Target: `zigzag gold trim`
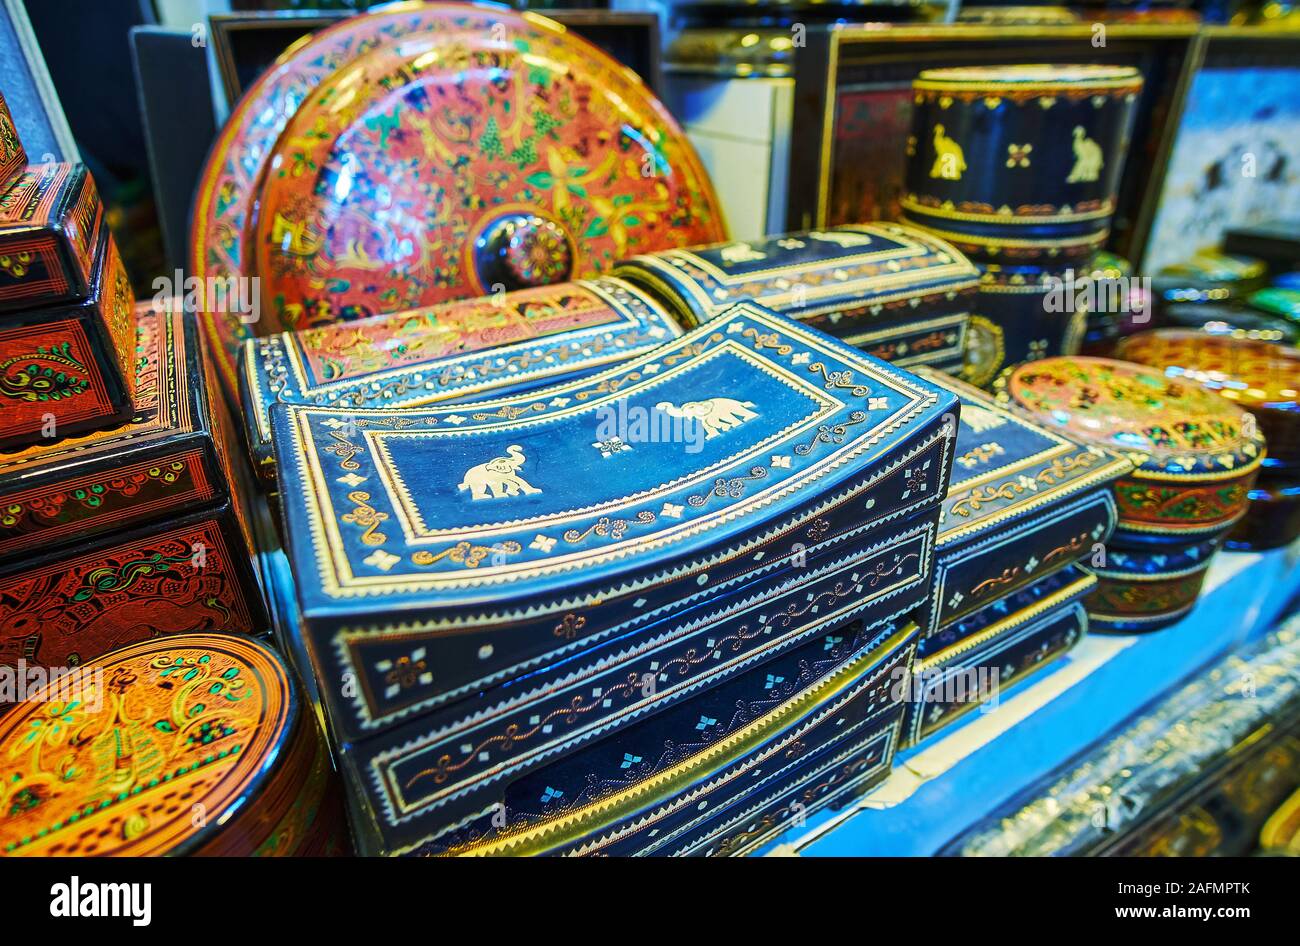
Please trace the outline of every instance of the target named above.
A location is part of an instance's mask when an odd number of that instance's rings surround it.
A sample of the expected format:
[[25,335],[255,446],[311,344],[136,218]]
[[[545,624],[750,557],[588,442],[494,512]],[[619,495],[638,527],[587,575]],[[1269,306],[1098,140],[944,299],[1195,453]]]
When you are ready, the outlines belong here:
[[957,244],[964,243],[990,247],[1030,247],[1084,249],[1101,245],[1111,232],[1109,227],[1075,237],[1051,240],[1038,240],[986,237],[981,235],[956,232],[930,227],[930,233]]
[[1114,212],[1114,201],[1108,198],[1105,207],[1098,210],[1079,213],[1060,213],[1048,215],[1028,215],[1004,214],[996,212],[978,213],[945,209],[921,203],[911,196],[905,196],[900,199],[900,205],[904,209],[938,218],[972,222],[1041,224],[1050,223],[1061,223],[1110,218]]

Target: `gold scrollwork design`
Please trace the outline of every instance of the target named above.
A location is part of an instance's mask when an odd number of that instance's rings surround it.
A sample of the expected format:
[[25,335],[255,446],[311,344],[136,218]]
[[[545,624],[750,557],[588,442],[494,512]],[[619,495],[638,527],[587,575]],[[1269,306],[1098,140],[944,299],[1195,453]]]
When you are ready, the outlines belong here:
[[1071,561],[1077,559],[1086,548],[1090,537],[1089,532],[1083,532],[1070,539],[1066,544],[1057,547],[1044,555],[1043,562],[1048,563],[1061,556],[1068,556]]
[[772,349],[781,355],[789,355],[793,350],[792,346],[782,343],[779,335],[775,332],[763,333],[753,328],[747,328],[741,333],[743,337],[752,340],[756,350]]
[[1013,583],[1020,574],[1020,566],[1012,566],[1004,569],[1001,574],[987,579],[976,586],[971,593],[973,597],[977,597],[992,589]]
[[746,482],[762,479],[767,476],[767,468],[760,466],[754,466],[750,471],[748,475],[729,478],[719,478],[715,479],[712,489],[702,494],[693,494],[687,498],[687,503],[695,508],[703,507],[711,497],[738,499],[743,496]]
[[495,554],[507,555],[519,553],[523,548],[518,542],[510,540],[491,546],[479,546],[466,541],[461,541],[437,554],[423,550],[412,554],[411,559],[414,564],[424,566],[433,564],[445,558],[449,561],[470,568],[477,568],[487,556]]
[[368,492],[357,490],[347,494],[347,499],[355,505],[352,511],[341,516],[342,521],[362,527],[364,531],[361,537],[363,543],[370,546],[382,545],[388,537],[378,531],[379,526],[390,517],[386,513],[380,512],[367,503],[371,497]]
[[611,519],[607,517],[601,517],[596,523],[584,530],[571,529],[566,531],[563,536],[566,542],[576,543],[593,534],[603,538],[611,538],[616,541],[622,539],[629,525],[636,524],[648,524],[654,522],[657,518],[655,514],[647,510],[643,510],[630,519]]
[[780,622],[779,626],[783,628],[788,627],[793,621],[807,613],[814,608],[837,601],[849,595],[855,586],[847,585],[843,582],[838,582],[830,590],[819,593],[812,598],[804,602],[802,607],[796,603],[789,604],[782,613],[773,619],[772,624]]
[[565,614],[563,618],[553,630],[555,636],[568,640],[572,640],[576,637],[578,632],[586,626],[587,620],[585,616],[570,612]]
[[475,413],[471,415],[474,420],[483,421],[487,420],[500,419],[514,421],[526,413],[546,411],[546,405],[539,403],[535,403],[522,407],[512,407],[508,405],[502,406],[498,411]]
[[355,471],[360,469],[360,464],[354,458],[363,451],[363,448],[349,441],[343,435],[336,431],[331,431],[328,436],[335,442],[327,445],[322,449],[340,458],[340,468],[349,471]]
[[835,389],[850,389],[853,397],[864,397],[868,395],[870,388],[857,382],[852,371],[848,369],[829,371],[822,362],[816,362],[808,366],[808,371],[820,374],[826,382],[825,386],[828,390]]
[[1030,489],[1036,489],[1036,484],[1050,486],[1058,484],[1077,471],[1087,469],[1099,461],[1099,455],[1086,451],[1063,459],[1058,458],[1037,472],[1033,478],[1023,476],[999,484],[979,488],[954,503],[950,511],[955,515],[967,517],[979,512],[985,505],[1000,500],[1010,501]]
[[715,332],[702,341],[691,344],[685,345],[673,353],[664,356],[661,360],[665,365],[672,366],[679,362],[691,359],[705,352],[710,346],[718,344],[724,340],[724,335]]
[[[492,747],[508,748],[530,740],[539,733],[549,733],[557,722],[570,727],[580,721],[585,715],[601,708],[604,702],[618,700],[633,701],[645,695],[646,678],[641,672],[632,672],[622,681],[603,690],[599,700],[587,703],[581,695],[574,696],[567,704],[553,709],[539,718],[527,730],[514,723],[508,724],[502,731],[462,748],[461,760],[454,763],[449,755],[441,755],[434,767],[415,773],[404,785],[408,790],[424,778],[431,777],[439,785],[451,775],[463,769]],[[764,635],[763,627],[743,624],[733,633],[722,637],[714,646],[704,649],[690,648],[680,656],[670,659],[659,668],[658,674],[685,678],[693,668],[723,659],[723,655],[739,653],[745,644]],[[585,624],[585,618],[568,613],[555,630],[556,636],[562,636],[561,630],[572,618],[577,631]]]
[[818,443],[828,443],[839,444],[843,443],[849,427],[864,422],[867,417],[866,411],[853,411],[844,423],[835,425],[820,424],[817,432],[808,443],[796,445],[794,452],[801,456],[808,456]]
[[1002,455],[1006,452],[998,442],[989,442],[976,447],[966,453],[955,458],[957,463],[965,469],[971,469],[982,463],[986,463],[998,455]]

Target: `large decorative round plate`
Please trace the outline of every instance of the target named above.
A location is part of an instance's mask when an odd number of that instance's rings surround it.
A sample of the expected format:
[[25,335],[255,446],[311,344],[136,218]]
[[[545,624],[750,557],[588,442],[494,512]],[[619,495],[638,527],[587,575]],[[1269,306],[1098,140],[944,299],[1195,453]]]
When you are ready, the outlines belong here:
[[597,49],[546,19],[501,12],[491,28],[408,38],[369,51],[321,83],[290,120],[264,165],[258,206],[245,234],[245,250],[261,283],[263,310],[287,330],[410,309],[454,299],[531,287],[600,273],[630,254],[713,241],[722,235],[707,177],[677,125],[638,79]]
[[[210,152],[200,177],[191,222],[188,274],[204,284],[245,275],[241,239],[253,200],[253,188],[267,154],[287,122],[313,88],[345,63],[373,47],[405,36],[425,34],[449,28],[490,29],[500,11],[464,5],[453,14],[446,7],[404,2],[388,8],[385,12],[349,18],[291,46],[248,90],[232,112]],[[255,326],[235,312],[214,311],[219,300],[211,301],[201,317],[209,354],[216,362],[228,399],[237,404],[236,360],[241,343],[256,332]]]
[[[488,5],[403,3],[390,5],[381,12],[352,17],[303,40],[286,51],[269,70],[252,85],[230,115],[203,168],[193,209],[188,273],[205,286],[248,274],[242,241],[263,164],[285,125],[313,89],[346,63],[376,47],[408,37],[491,31],[497,23],[518,22],[518,15]],[[242,342],[254,334],[270,334],[278,326],[242,320],[238,311],[221,311],[220,300],[211,300],[201,318],[210,357],[214,359],[228,399],[237,404],[236,360]],[[682,161],[699,187],[697,213],[712,219],[710,240],[725,238],[710,185],[698,162],[676,127],[665,117],[661,123],[678,144],[672,150],[683,154]],[[674,243],[666,241],[655,248],[666,248]]]
[[297,699],[282,661],[264,645],[234,635],[192,634],[159,638],[123,648],[44,685],[0,720],[0,852],[7,855],[145,855],[185,853],[204,849],[232,822],[274,778],[299,713]]

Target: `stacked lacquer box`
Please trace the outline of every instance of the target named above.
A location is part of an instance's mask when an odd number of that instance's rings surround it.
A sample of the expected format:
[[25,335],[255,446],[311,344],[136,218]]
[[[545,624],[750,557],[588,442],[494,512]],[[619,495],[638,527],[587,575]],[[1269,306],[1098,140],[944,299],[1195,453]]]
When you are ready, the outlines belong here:
[[392,410],[276,404],[272,417],[280,491],[305,638],[356,801],[354,823],[363,851],[395,853],[741,853],[765,843],[796,817],[865,789],[887,774],[902,728],[904,681],[920,632],[912,617],[928,599],[937,522],[951,458],[958,406],[951,394],[759,307],[743,302],[677,339],[596,375],[497,400]]
[[[194,329],[178,314],[136,305],[91,175],[78,164],[24,165],[22,158],[5,153],[0,194],[0,508],[0,663],[10,667],[65,668],[79,665],[116,647],[160,634],[191,630],[267,631],[267,624],[251,563],[252,545],[239,513],[219,420],[214,421]],[[0,121],[12,131],[8,115],[0,107]],[[17,142],[16,134],[0,134],[0,140]]]
[[914,116],[902,209],[904,220],[950,242],[981,266],[980,285],[969,332],[963,378],[979,386],[988,386],[1005,366],[1077,352],[1085,334],[1086,313],[1076,304],[1083,298],[1093,255],[1107,240],[1143,79],[1132,67],[1088,65],[1012,65],[924,70],[914,83]]
[[995,706],[1004,690],[1044,667],[1078,643],[1090,629],[1084,600],[1096,590],[1097,580],[1085,567],[1103,556],[1118,520],[1112,488],[1119,477],[1131,471],[1129,460],[1096,445],[1084,445],[1013,412],[973,386],[935,374],[922,373],[927,380],[951,390],[961,399],[961,418],[951,483],[943,505],[937,543],[935,577],[918,651],[904,735],[905,744],[918,743],[977,706]]
[[[245,346],[242,376],[252,458],[278,488],[304,658],[311,663],[348,783],[360,849],[377,854],[733,854],[756,850],[820,806],[842,804],[886,777],[896,748],[920,740],[1066,653],[1089,629],[1086,607],[1118,519],[1114,490],[1133,462],[1100,444],[1084,445],[925,365],[955,370],[977,273],[957,249],[904,226],[872,224],[638,256],[604,277],[258,340]],[[866,339],[892,366],[842,343]]]

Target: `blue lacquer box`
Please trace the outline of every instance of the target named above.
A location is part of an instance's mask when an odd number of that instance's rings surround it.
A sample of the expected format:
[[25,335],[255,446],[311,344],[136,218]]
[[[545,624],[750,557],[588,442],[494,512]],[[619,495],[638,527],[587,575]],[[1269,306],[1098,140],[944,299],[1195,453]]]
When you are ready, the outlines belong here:
[[1105,242],[1115,208],[1120,179],[1143,78],[1135,67],[1108,65],[1026,64],[974,66],[926,70],[913,82],[913,123],[902,208],[908,222],[926,227],[977,259],[997,261],[1046,261],[1087,257]]
[[[419,808],[394,818],[392,812],[376,812],[376,822],[356,821],[362,849],[416,855],[665,854],[727,837],[732,826],[713,824],[703,815],[721,815],[770,791],[803,783],[800,762],[821,763],[826,750],[866,750],[872,764],[857,784],[886,776],[898,741],[907,671],[915,649],[916,627],[889,622],[871,630],[858,621],[845,626],[827,622],[800,647],[713,685],[698,687],[681,703],[641,711],[602,738],[578,740],[538,766],[527,751],[470,783],[441,787],[444,801],[437,809]],[[400,751],[398,760],[381,756],[368,774],[380,771],[406,791],[382,796],[405,801],[440,793],[427,757]],[[344,764],[351,779],[356,756],[345,753]]]
[[[755,851],[825,807],[839,807],[866,792],[886,778],[899,743],[909,666],[916,639],[915,625],[886,627],[878,639],[885,642],[872,651],[864,652],[826,678],[819,692],[806,701],[790,701],[780,713],[751,727],[757,737],[681,768],[677,785],[665,784],[659,793],[627,807],[631,810],[578,841],[557,843],[551,852],[568,855],[637,856],[737,856]],[[768,735],[762,730],[780,721],[779,731]]]
[[919,369],[917,375],[960,396],[961,414],[950,487],[943,505],[936,553],[935,582],[927,615],[920,622],[926,639],[953,622],[1018,589],[1101,551],[1118,522],[1112,483],[1132,467],[1126,459],[1096,447],[1086,447],[1009,412],[987,394],[957,380]]
[[1087,326],[1087,314],[1075,307],[1076,284],[1070,267],[1012,266],[986,264],[981,266],[981,280],[968,330],[962,379],[980,387],[987,387],[1006,366],[1047,357],[1078,354]]
[[738,301],[749,300],[790,316],[901,367],[928,365],[954,373],[961,368],[966,327],[980,273],[961,253],[939,239],[915,229],[891,223],[874,223],[787,234],[748,242],[742,241],[636,256],[614,268],[614,274],[640,286],[663,301],[686,326],[708,321]]
[[277,403],[307,404],[341,409],[406,407],[498,397],[591,374],[601,368],[648,351],[682,333],[665,308],[633,286],[614,278],[603,277],[430,306],[425,309],[349,322],[333,323],[246,341],[241,355],[240,390],[252,460],[265,482],[273,481],[274,463],[270,426],[270,405]]
[[502,401],[388,412],[277,405],[274,423],[287,544],[306,627],[330,680],[353,680],[355,692],[333,708],[335,726],[355,735],[525,673],[745,582],[779,576],[769,562],[783,556],[801,562],[816,549],[866,539],[872,527],[937,507],[948,479],[950,437],[958,422],[954,396],[757,306],[745,305],[659,349],[596,376]]
[[[935,528],[950,466],[958,403],[949,393],[755,305],[746,305],[647,355],[593,377],[502,400],[434,409],[340,412],[302,406],[277,405],[274,422],[287,542],[302,608],[304,634],[353,785],[366,795],[370,851],[441,850],[476,843],[472,818],[498,802],[527,822],[546,813],[499,795],[557,765],[574,774],[596,771],[602,739],[624,747],[653,743],[730,739],[729,720],[707,708],[719,697],[759,705],[852,659],[854,648],[878,649],[881,627],[913,611],[929,597]],[[537,797],[576,797],[555,774]],[[859,627],[857,644],[834,630],[851,622]],[[669,424],[680,415],[702,418],[696,424]]]
[[914,745],[980,705],[994,705],[1004,691],[1072,648],[1088,631],[1088,618],[1083,599],[1097,587],[1097,579],[1078,566],[1071,566],[1007,596],[950,626],[940,635],[927,641],[927,653],[918,655],[911,684],[903,733],[903,746]]
[[1098,586],[1086,602],[1095,631],[1114,633],[1130,633],[1154,631],[1174,624],[1195,606],[1207,574],[1223,538],[1222,534],[1208,540],[1183,546],[1148,546],[1142,549],[1117,548],[1110,550],[1103,560],[1088,566],[1098,579]]

